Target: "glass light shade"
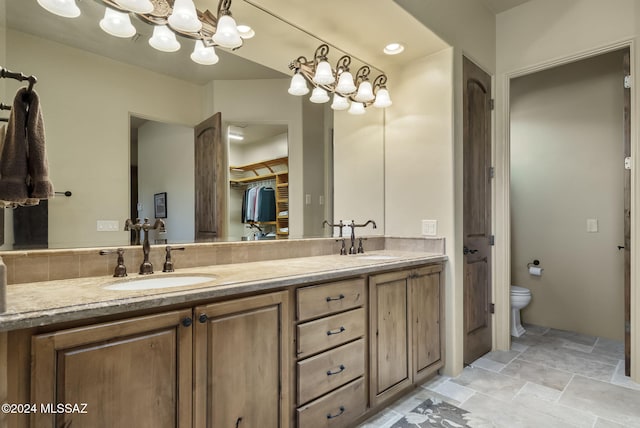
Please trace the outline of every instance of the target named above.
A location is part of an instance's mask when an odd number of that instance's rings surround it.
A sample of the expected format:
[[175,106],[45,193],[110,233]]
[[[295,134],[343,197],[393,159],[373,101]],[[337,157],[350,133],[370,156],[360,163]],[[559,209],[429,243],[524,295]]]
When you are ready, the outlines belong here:
[[348,111],[349,114],[357,115],[361,115],[365,114],[365,111],[364,104],[360,102],[352,102],[350,107]]
[[334,83],[335,79],[333,75],[332,69],[329,63],[325,60],[326,61],[320,61],[317,66],[315,74],[312,80],[318,84],[326,85]]
[[388,107],[392,105],[392,102],[390,98],[388,90],[383,87],[378,89],[376,95],[375,100],[373,104],[374,107],[380,108],[384,108]]
[[365,80],[365,81],[360,82],[357,93],[354,98],[357,102],[368,102],[374,100],[375,96],[373,93],[372,86],[369,81]]
[[188,32],[198,32],[202,27],[202,23],[198,18],[195,6],[192,0],[175,0],[172,13],[168,18],[169,25],[176,30]]
[[299,96],[306,95],[309,91],[305,78],[299,73],[295,73],[292,78],[288,92],[289,94]]
[[59,16],[70,18],[74,18],[80,16],[81,12],[77,6],[74,0],[37,0],[38,4],[45,9],[50,12]]
[[326,91],[322,88],[317,87],[313,89],[312,94],[309,100],[314,103],[323,103],[328,102],[330,98]]
[[125,8],[132,12],[137,13],[149,13],[153,11],[154,7],[153,3],[149,0],[116,0],[116,3],[124,8]]
[[250,26],[246,25],[237,25],[237,29],[241,38],[244,39],[249,39],[254,37],[255,36],[255,32]]
[[238,31],[235,20],[229,15],[223,15],[219,17],[216,31],[212,39],[217,45],[231,49],[239,47],[242,45],[242,40]]
[[154,27],[153,34],[149,40],[149,44],[154,48],[161,51],[166,52],[174,52],[180,49],[180,43],[176,40],[176,36],[174,32],[169,29],[166,25],[159,25]]
[[336,91],[342,94],[350,94],[356,91],[356,87],[354,83],[353,77],[351,73],[346,71],[340,74],[336,88]]
[[205,47],[204,43],[200,40],[196,40],[194,50],[190,56],[193,61],[199,64],[204,65],[211,65],[215,64],[219,61],[219,57],[217,55],[213,46]]
[[345,98],[336,93],[335,93],[333,97],[333,101],[330,107],[334,110],[344,110],[349,109],[350,105],[348,100]]
[[99,26],[107,33],[114,36],[124,38],[129,38],[136,34],[136,30],[131,22],[128,14],[114,10],[115,9],[106,8],[104,18],[99,22]]

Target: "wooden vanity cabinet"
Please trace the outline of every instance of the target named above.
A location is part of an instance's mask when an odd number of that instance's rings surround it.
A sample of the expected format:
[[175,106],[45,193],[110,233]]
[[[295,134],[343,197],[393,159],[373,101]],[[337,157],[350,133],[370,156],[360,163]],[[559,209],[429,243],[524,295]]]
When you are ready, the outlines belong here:
[[370,336],[370,403],[373,408],[392,398],[409,386],[425,379],[443,366],[443,333],[441,319],[443,312],[443,296],[442,265],[432,265],[426,267],[374,275],[369,278]]
[[296,348],[297,352],[296,371],[297,388],[296,401],[296,411],[297,427],[302,428],[348,427],[367,410],[366,377],[366,341],[367,323],[365,278],[355,278],[353,279],[333,282],[298,288],[296,292]]
[[[108,428],[112,427],[185,428],[192,426],[192,334],[191,321],[192,311],[188,309],[64,330],[33,336],[32,341],[32,403],[37,407],[31,416],[31,427],[77,427]],[[74,405],[71,414],[57,407],[58,403]]]
[[289,317],[286,292],[278,292],[244,298],[195,307],[194,354],[194,372],[195,428],[213,427],[250,428],[254,427],[275,428],[285,428],[289,426],[289,397],[288,393],[289,377]]

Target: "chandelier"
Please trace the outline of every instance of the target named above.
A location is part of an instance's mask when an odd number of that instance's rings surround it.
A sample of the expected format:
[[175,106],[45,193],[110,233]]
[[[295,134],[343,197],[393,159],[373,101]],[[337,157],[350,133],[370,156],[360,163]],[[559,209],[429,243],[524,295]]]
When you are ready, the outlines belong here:
[[[208,10],[202,12],[196,9],[193,0],[96,0],[106,5],[104,17],[98,24],[103,30],[114,37],[129,38],[137,33],[130,19],[130,14],[155,27],[148,43],[155,49],[166,52],[175,52],[181,47],[175,35],[177,34],[196,41],[191,59],[198,64],[209,65],[217,63],[219,59],[215,52],[215,46],[235,50],[242,46],[243,40],[254,36],[253,30],[247,26],[238,26],[230,13],[231,0],[219,0],[216,16]],[[76,4],[76,0],[36,0],[45,10],[63,17],[72,18],[80,16],[81,12]]]
[[289,64],[289,68],[294,72],[288,92],[293,95],[300,96],[310,93],[307,81],[314,87],[309,101],[316,103],[324,103],[330,100],[329,94],[333,93],[332,110],[347,110],[352,114],[365,114],[365,107],[372,105],[378,108],[385,108],[392,104],[386,85],[387,79],[385,74],[378,75],[371,84],[370,79],[371,67],[364,65],[358,69],[354,77],[349,70],[352,58],[348,55],[343,55],[337,62],[335,69],[332,68],[328,61],[329,48],[327,44],[322,44],[316,50],[312,60],[307,60],[304,56],[300,56]]

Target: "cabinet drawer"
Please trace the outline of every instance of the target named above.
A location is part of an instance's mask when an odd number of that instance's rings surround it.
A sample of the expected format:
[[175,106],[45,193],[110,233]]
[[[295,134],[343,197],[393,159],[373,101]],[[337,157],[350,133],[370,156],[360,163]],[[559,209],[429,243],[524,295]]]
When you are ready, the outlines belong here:
[[350,423],[364,413],[366,409],[366,401],[364,379],[360,378],[351,383],[319,399],[297,409],[298,417],[298,426],[320,428],[329,427],[334,428],[350,426]]
[[298,377],[298,403],[305,403],[354,379],[363,375],[365,363],[364,340],[361,339],[307,359],[297,363]]
[[364,305],[365,293],[365,283],[364,279],[353,279],[349,280],[301,288],[297,290],[297,312],[298,320],[304,320],[338,312]]
[[355,310],[323,318],[298,325],[298,347],[297,351],[299,359],[342,344],[358,338],[364,336],[365,326],[365,310],[361,308]]

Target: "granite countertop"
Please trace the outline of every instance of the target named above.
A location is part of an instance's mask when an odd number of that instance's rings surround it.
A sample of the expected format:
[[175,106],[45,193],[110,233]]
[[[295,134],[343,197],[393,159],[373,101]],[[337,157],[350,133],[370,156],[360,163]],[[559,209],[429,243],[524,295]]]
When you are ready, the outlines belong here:
[[[255,292],[279,289],[290,286],[334,280],[349,276],[373,273],[382,270],[409,268],[431,262],[441,262],[447,259],[445,255],[421,252],[409,252],[384,250],[369,252],[363,255],[345,256],[334,255],[296,258],[180,269],[172,273],[157,272],[152,275],[129,274],[127,278],[116,278],[109,276],[93,277],[7,285],[7,310],[0,315],[0,331],[15,330],[106,315],[123,314],[133,311],[200,301]],[[109,290],[104,287],[115,282],[183,275],[212,276],[211,281],[189,286],[140,290]]]

